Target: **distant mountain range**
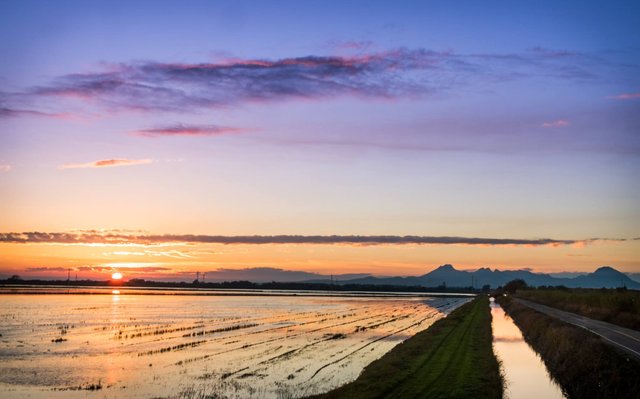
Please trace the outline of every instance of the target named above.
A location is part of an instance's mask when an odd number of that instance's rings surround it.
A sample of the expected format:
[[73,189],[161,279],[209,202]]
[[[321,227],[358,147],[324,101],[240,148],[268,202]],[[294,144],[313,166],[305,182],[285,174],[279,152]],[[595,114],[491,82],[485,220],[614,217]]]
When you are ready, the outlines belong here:
[[[521,279],[531,286],[557,286],[561,285],[571,288],[615,288],[624,286],[630,289],[640,289],[640,283],[631,279],[625,274],[609,266],[600,267],[595,272],[571,277],[556,277],[549,274],[537,273],[526,270],[502,270],[483,268],[473,271],[456,270],[451,264],[445,264],[422,276],[398,277],[378,277],[370,276],[352,279],[341,279],[333,283],[342,284],[359,284],[436,287],[444,285],[448,287],[467,287],[472,286],[480,288],[488,284],[492,289],[501,286],[515,279]],[[307,282],[329,283],[332,281],[325,279],[307,280]]]
[[257,268],[237,269],[219,269],[205,272],[200,274],[204,278],[206,275],[206,281],[210,282],[249,281],[256,283],[273,282],[304,282],[312,280],[325,280],[330,284],[332,279],[339,280],[345,280],[356,279],[370,276],[370,274],[342,274],[333,276],[310,272],[286,270],[277,268],[265,267],[255,267]]

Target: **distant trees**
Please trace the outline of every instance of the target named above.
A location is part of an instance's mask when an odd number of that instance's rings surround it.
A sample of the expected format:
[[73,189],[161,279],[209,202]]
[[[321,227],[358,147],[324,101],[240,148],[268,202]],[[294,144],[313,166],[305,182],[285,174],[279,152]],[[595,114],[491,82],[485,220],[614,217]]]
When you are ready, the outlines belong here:
[[503,288],[505,292],[512,294],[521,289],[525,289],[529,287],[528,286],[526,282],[522,279],[516,279],[507,283]]

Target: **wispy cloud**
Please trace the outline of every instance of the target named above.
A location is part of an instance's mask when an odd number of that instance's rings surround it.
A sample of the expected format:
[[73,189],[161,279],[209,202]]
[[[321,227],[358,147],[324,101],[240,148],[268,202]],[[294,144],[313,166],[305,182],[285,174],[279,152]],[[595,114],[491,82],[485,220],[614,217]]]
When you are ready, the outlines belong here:
[[12,167],[12,165],[10,164],[0,164],[0,172],[6,172],[4,173],[11,171]]
[[179,136],[217,136],[240,133],[247,130],[244,129],[233,127],[214,125],[200,125],[178,124],[172,124],[174,125],[162,126],[153,128],[143,129],[132,132],[132,134],[139,136],[146,137]]
[[606,97],[609,99],[622,100],[629,100],[640,99],[640,92],[637,92],[633,93],[623,93],[616,95]]
[[59,169],[68,169],[91,168],[101,168],[112,167],[131,166],[149,164],[153,163],[153,160],[149,159],[106,159],[86,163],[72,164],[66,164],[59,166]]
[[62,267],[61,267],[30,267],[25,270],[28,272],[66,272],[70,269]]
[[[67,97],[92,100],[110,109],[189,112],[244,103],[281,101],[294,98],[317,99],[351,96],[366,98],[410,98],[445,92],[455,87],[480,80],[499,81],[537,77],[576,80],[592,79],[596,76],[590,69],[595,61],[584,55],[572,52],[535,49],[519,53],[501,54],[461,54],[421,49],[401,48],[387,51],[367,52],[346,56],[325,56],[313,55],[273,60],[263,59],[230,59],[213,63],[173,63],[143,62],[118,64],[105,71],[69,74],[58,78],[48,85],[32,88],[27,94],[33,97]],[[366,46],[353,45],[366,51]]]
[[186,234],[182,235],[168,234],[159,235],[149,234],[129,234],[117,232],[72,233],[27,232],[17,233],[0,233],[0,242],[11,243],[45,243],[68,244],[110,244],[114,245],[127,244],[152,245],[162,243],[240,244],[251,245],[280,244],[315,244],[376,245],[468,245],[491,246],[497,245],[526,246],[586,245],[591,243],[609,241],[623,242],[628,240],[622,239],[593,238],[587,239],[557,239],[545,238],[531,239],[509,238],[490,238],[439,236],[398,236],[394,235],[374,236],[346,235],[274,235],[268,236],[260,235],[244,236],[194,235]]
[[103,255],[110,257],[116,256],[139,257],[167,257],[176,259],[180,259],[193,258],[193,256],[181,251],[175,250],[157,251],[159,250],[146,250],[142,251],[122,251],[104,252]]
[[542,123],[541,127],[546,128],[554,128],[565,127],[570,125],[570,122],[566,120],[562,119],[557,119],[559,120],[550,121]]
[[61,267],[31,267],[24,269],[28,272],[66,272],[70,271],[93,272],[109,272],[117,268],[125,269],[129,272],[136,272],[140,273],[170,271],[170,268],[159,266],[124,266],[120,264],[106,264],[102,265],[82,266],[75,266],[67,268]]
[[62,118],[69,118],[72,116],[67,113],[52,112],[48,110],[40,109],[34,102],[34,96],[30,93],[20,93],[0,91],[0,119],[16,118],[23,117]]
[[330,40],[325,43],[325,47],[333,50],[354,51],[366,51],[372,49],[374,46],[374,42],[366,40],[364,41],[354,41]]
[[52,118],[66,118],[70,115],[63,113],[51,113],[34,110],[0,107],[0,118],[7,118],[27,116],[45,117]]

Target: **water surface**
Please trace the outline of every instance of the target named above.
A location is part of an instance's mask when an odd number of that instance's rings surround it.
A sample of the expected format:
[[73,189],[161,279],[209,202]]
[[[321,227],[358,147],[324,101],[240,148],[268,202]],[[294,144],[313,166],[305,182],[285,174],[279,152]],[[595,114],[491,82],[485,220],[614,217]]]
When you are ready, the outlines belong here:
[[493,338],[494,351],[501,362],[505,381],[505,398],[516,399],[547,399],[564,398],[561,389],[551,378],[543,362],[536,352],[525,342],[521,332],[511,319],[497,303],[491,302]]
[[424,329],[468,300],[464,298],[386,297],[249,296],[243,295],[127,295],[122,291],[108,295],[74,294],[26,295],[22,294],[0,295],[0,397],[5,398],[117,398],[121,397],[158,398],[188,397],[200,393],[231,398],[264,398],[287,397],[290,393],[309,394],[323,392],[355,379],[365,366],[405,339]]

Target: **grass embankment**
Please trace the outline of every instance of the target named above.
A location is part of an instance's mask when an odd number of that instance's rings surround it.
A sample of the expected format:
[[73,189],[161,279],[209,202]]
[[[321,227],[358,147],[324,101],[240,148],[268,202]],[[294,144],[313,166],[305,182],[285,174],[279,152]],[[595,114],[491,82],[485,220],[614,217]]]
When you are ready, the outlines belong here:
[[551,374],[558,381],[568,398],[640,398],[640,363],[620,353],[613,348],[603,343],[600,338],[582,329],[538,312],[514,301],[509,297],[499,297],[498,301],[521,330],[526,341],[530,345],[539,353]]
[[640,292],[623,290],[607,289],[529,289],[527,290],[518,290],[517,296],[526,299],[546,305],[578,314],[595,319],[604,321],[631,329],[640,330]]
[[447,317],[439,320],[426,330],[401,343],[381,358],[369,365],[355,381],[315,398],[368,398],[502,398],[502,380],[499,369],[499,364],[493,353],[492,344],[491,316],[487,297],[480,297],[457,309]]

